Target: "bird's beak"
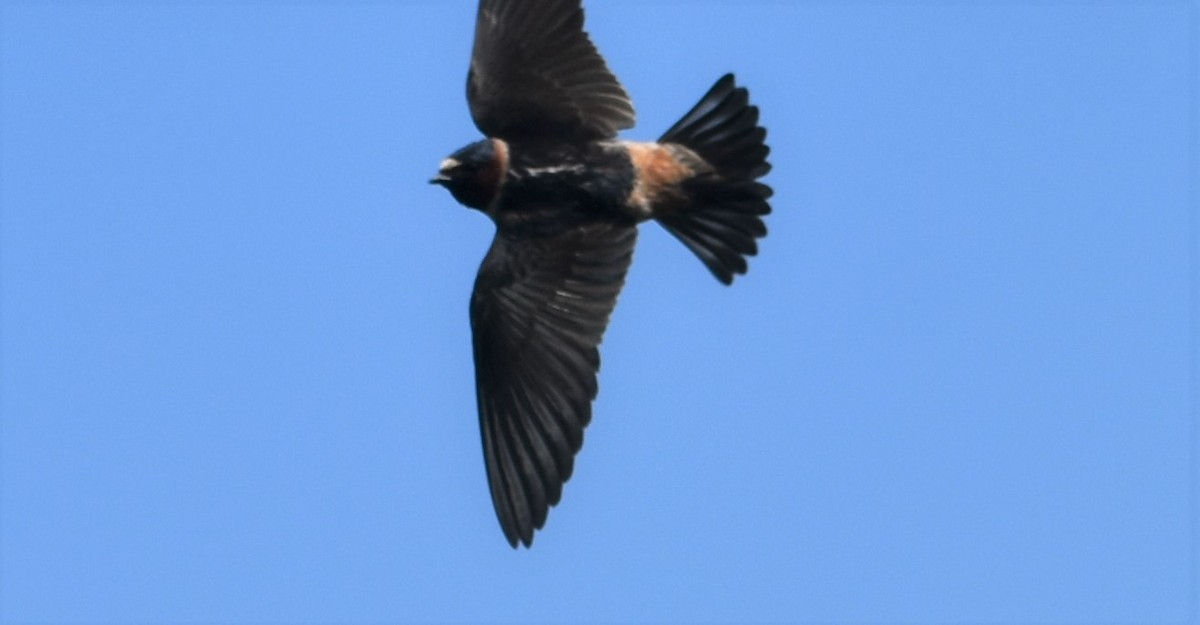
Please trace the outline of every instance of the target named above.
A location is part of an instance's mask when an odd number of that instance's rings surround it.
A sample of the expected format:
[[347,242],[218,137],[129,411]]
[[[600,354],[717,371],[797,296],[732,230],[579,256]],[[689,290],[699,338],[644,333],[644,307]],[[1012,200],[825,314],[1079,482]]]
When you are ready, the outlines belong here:
[[429,181],[432,184],[444,186],[448,187],[452,180],[450,173],[460,166],[460,162],[452,157],[444,160],[439,167],[438,175]]

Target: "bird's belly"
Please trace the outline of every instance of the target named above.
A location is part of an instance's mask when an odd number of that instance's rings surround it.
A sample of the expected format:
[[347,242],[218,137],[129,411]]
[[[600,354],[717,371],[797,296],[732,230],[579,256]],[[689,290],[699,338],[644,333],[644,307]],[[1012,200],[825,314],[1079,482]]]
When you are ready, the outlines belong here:
[[632,181],[620,179],[603,170],[580,165],[552,166],[527,170],[525,175],[511,176],[502,187],[498,206],[499,212],[519,212],[552,209],[556,212],[579,212],[595,214],[622,214],[626,212],[624,205],[632,187]]

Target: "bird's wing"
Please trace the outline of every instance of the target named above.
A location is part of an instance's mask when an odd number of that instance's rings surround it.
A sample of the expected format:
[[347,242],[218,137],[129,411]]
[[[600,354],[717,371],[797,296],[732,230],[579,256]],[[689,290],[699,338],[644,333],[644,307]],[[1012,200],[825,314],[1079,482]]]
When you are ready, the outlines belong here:
[[563,485],[572,473],[575,453],[582,447],[583,431],[591,417],[591,403],[597,393],[598,349],[631,260],[637,232],[635,224],[593,220],[552,232],[514,232],[501,226],[479,271],[470,307],[481,432],[490,492],[502,528],[510,544],[531,544],[534,530],[543,527],[549,508],[559,502]]
[[510,140],[545,137],[577,140],[611,138],[620,130],[634,126],[635,116],[630,97],[610,70],[583,28],[584,15],[580,0],[480,0],[474,45],[468,77],[467,97],[472,116],[477,126],[485,135]]

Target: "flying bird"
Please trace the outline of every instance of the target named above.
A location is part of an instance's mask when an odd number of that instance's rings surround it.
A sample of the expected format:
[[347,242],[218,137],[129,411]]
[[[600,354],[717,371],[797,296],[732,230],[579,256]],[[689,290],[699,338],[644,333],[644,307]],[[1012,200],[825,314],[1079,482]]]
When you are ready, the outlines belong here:
[[640,223],[655,220],[691,250],[724,285],[747,271],[746,257],[757,254],[757,239],[764,237],[772,189],[758,180],[771,170],[758,111],[731,74],[723,76],[657,143],[617,140],[617,132],[635,125],[632,101],[585,32],[582,0],[480,0],[467,83],[467,99],[473,121],[486,138],[462,148],[443,161],[433,183],[444,186],[458,202],[493,219],[496,234],[478,272],[470,304],[478,411],[489,490],[503,532],[510,545],[529,547],[572,473],[597,392],[598,348],[630,265]]

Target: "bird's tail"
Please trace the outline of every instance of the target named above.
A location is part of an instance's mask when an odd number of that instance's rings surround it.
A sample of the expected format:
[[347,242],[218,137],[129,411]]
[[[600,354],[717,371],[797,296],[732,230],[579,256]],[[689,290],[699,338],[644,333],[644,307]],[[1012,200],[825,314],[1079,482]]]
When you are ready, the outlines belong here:
[[770,213],[771,187],[757,181],[772,169],[766,159],[770,151],[765,142],[766,130],[758,125],[759,110],[750,104],[747,90],[736,86],[733,74],[727,74],[717,81],[701,101],[659,139],[660,144],[683,146],[704,161],[699,173],[682,182],[682,190],[687,199],[677,210],[655,213],[656,220],[695,253],[721,282],[730,285],[735,274],[744,274],[747,270],[746,257],[757,254],[757,240],[768,233],[761,217]]

